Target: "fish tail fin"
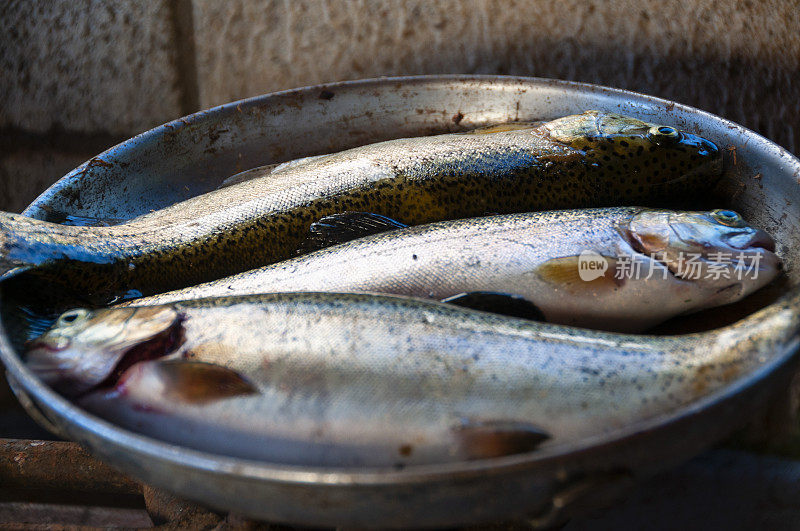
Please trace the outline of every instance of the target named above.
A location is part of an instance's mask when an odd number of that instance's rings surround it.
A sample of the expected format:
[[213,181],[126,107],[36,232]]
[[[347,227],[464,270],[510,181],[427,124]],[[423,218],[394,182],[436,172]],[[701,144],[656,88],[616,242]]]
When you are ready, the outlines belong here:
[[73,227],[43,221],[12,213],[0,212],[0,282],[42,265],[56,258],[65,256],[65,246],[76,245],[80,240],[74,233]]

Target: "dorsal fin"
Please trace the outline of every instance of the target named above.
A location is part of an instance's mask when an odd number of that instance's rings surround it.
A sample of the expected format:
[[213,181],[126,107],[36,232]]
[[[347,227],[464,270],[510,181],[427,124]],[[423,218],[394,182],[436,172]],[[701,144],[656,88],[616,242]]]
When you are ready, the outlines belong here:
[[308,238],[300,245],[299,252],[305,253],[353,240],[370,235],[407,227],[407,225],[382,215],[365,212],[344,212],[323,217],[318,221],[310,225]]
[[468,131],[467,134],[489,134],[506,132],[518,130],[533,129],[545,122],[537,121],[535,122],[510,122],[481,127]]
[[221,189],[268,175],[274,172],[276,168],[280,167],[283,164],[270,164],[237,173],[225,179],[216,189]]
[[481,291],[463,293],[444,299],[440,302],[452,304],[481,311],[489,312],[538,321],[546,320],[540,309],[532,302],[518,295],[497,292]]

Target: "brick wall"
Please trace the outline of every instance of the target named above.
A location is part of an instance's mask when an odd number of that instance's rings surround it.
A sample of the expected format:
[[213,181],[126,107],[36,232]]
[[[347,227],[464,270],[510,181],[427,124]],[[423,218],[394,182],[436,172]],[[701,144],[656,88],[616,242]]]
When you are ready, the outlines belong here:
[[797,0],[748,1],[716,0],[665,1],[413,0],[205,0],[92,1],[5,0],[0,10],[0,209],[19,211],[50,183],[93,154],[149,128],[188,113],[239,98],[309,84],[384,75],[458,73],[530,75],[586,81],[631,89],[694,105],[746,125],[796,153],[800,152],[800,5]]

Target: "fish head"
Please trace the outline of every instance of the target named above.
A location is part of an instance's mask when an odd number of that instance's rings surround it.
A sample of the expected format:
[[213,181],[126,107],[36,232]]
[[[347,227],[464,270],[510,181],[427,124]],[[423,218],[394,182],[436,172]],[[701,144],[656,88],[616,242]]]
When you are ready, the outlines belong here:
[[163,356],[179,343],[180,314],[170,306],[152,306],[91,310],[82,308],[70,310],[62,314],[44,334],[28,343],[26,351],[27,366],[46,383],[66,396],[76,396],[100,385],[136,362]]
[[777,276],[782,266],[780,258],[775,254],[775,240],[763,230],[748,225],[739,213],[725,209],[704,212],[680,212],[664,210],[645,210],[635,215],[630,221],[625,231],[634,250],[664,265],[674,277],[691,283],[703,293],[703,303],[697,308],[704,308],[733,302],[765,286]]
[[722,172],[722,156],[718,147],[712,142],[699,136],[665,125],[651,123],[614,113],[597,111],[588,111],[582,114],[568,116],[549,122],[544,125],[552,139],[582,151],[591,170],[589,174],[598,189],[607,192],[613,186],[618,202],[632,202],[651,196],[668,186],[671,193],[689,192],[712,185]]

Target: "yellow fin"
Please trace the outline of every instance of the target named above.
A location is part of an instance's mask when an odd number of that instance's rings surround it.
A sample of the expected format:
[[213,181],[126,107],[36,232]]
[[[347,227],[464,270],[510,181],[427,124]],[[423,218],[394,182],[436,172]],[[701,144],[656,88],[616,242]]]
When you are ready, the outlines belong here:
[[158,363],[156,369],[158,375],[162,380],[169,397],[185,403],[200,404],[237,396],[258,394],[257,388],[236,372],[225,367],[205,362],[181,360],[166,360]]
[[576,294],[587,293],[595,293],[599,291],[613,290],[621,285],[624,280],[615,278],[617,259],[605,257],[595,253],[586,255],[555,258],[547,261],[536,269],[536,274],[544,281]]
[[481,459],[529,452],[535,449],[543,442],[550,438],[549,434],[537,427],[526,422],[500,420],[496,421],[474,421],[468,420],[454,429],[461,451],[466,454],[467,459]]

